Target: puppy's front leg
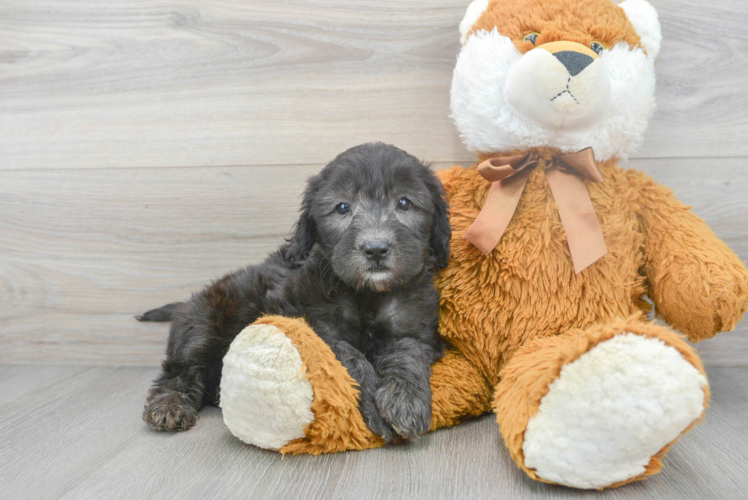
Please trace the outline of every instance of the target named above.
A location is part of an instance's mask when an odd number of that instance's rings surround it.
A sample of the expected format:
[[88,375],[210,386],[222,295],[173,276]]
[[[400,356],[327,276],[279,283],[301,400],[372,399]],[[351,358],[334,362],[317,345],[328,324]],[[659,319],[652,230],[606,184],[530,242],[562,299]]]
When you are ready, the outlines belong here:
[[379,384],[379,377],[371,364],[361,352],[345,341],[331,342],[330,346],[337,358],[346,369],[351,377],[353,377],[360,386],[359,407],[365,422],[371,431],[384,439],[386,443],[392,442],[398,438],[398,434],[393,429],[382,417],[375,403],[375,393]]
[[379,386],[375,395],[375,401],[381,415],[404,439],[415,439],[429,430],[432,413],[430,381],[431,368],[429,363],[436,358],[432,348],[413,338],[399,338],[388,345],[386,350],[375,360],[375,366],[380,378]]

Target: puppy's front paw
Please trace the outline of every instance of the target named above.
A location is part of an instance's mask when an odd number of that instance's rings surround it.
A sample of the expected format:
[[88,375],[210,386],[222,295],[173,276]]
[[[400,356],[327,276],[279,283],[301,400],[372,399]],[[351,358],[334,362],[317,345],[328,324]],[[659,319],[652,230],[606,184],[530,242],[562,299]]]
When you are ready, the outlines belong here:
[[384,440],[387,445],[400,440],[400,437],[390,424],[385,420],[374,406],[370,411],[362,413],[367,426],[373,433],[379,436]]
[[182,431],[187,430],[195,425],[197,417],[197,413],[195,409],[185,401],[177,396],[172,394],[159,394],[148,398],[143,415],[143,420],[153,429],[159,431]]
[[412,440],[429,431],[432,413],[430,387],[422,386],[415,382],[398,379],[383,379],[375,395],[376,405],[381,415],[402,438]]

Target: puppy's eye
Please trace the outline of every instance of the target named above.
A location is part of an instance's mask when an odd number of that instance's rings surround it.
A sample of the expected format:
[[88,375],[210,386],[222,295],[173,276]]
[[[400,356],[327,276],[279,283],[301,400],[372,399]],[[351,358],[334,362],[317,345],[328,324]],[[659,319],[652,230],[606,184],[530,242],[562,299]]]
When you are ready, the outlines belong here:
[[350,206],[346,203],[339,203],[335,208],[335,209],[339,214],[344,215],[350,212]]
[[403,210],[408,210],[412,207],[412,203],[408,198],[404,197],[403,197],[398,200],[397,208]]
[[539,35],[539,33],[537,33],[533,32],[528,34],[524,37],[524,41],[529,42],[530,42],[534,45],[536,45],[536,41]]
[[591,49],[597,53],[598,55],[602,55],[602,53],[605,49],[605,46],[601,43],[596,41],[591,43]]

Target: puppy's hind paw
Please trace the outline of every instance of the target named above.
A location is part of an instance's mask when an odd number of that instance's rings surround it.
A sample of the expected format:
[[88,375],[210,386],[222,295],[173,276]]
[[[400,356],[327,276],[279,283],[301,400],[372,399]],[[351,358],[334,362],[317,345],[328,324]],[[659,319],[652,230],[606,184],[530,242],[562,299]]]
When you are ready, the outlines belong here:
[[384,381],[377,391],[375,397],[377,407],[382,416],[402,438],[410,440],[416,439],[427,432],[430,427],[432,413],[431,402],[431,396],[429,388],[419,387],[410,382],[396,380]]
[[174,395],[162,395],[148,400],[143,414],[143,419],[153,430],[160,431],[182,431],[187,430],[195,425],[197,418],[197,411],[185,401]]

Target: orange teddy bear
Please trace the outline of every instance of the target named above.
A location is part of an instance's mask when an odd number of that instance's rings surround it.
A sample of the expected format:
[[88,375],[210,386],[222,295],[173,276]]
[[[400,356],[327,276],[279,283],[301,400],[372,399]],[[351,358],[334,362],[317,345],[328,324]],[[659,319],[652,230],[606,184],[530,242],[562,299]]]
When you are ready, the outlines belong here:
[[[620,485],[658,472],[666,450],[702,416],[709,394],[704,368],[695,351],[670,328],[645,321],[646,295],[653,300],[658,316],[697,342],[734,327],[747,307],[748,273],[736,255],[666,189],[638,171],[620,169],[616,163],[639,145],[654,106],[655,62],[662,38],[656,12],[645,0],[627,0],[617,6],[612,0],[474,0],[461,24],[462,46],[452,84],[452,115],[467,147],[482,158],[479,167],[439,171],[450,203],[453,236],[451,262],[436,280],[441,293],[440,330],[451,346],[432,370],[433,413],[432,430],[459,423],[464,418],[494,411],[505,443],[517,465],[536,480],[581,488],[602,488]],[[329,349],[302,320],[267,316],[238,335],[224,361],[221,403],[227,425],[243,441],[287,453],[322,453],[382,446],[382,440],[367,429],[358,410],[355,384]],[[255,371],[241,372],[245,358],[253,358]]]

